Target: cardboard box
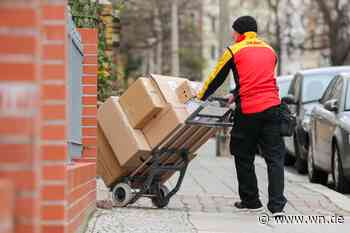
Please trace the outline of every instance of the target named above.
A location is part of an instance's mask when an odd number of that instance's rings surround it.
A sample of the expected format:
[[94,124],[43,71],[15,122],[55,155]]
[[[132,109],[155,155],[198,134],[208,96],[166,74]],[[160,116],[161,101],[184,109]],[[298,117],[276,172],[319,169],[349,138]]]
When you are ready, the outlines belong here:
[[178,86],[176,90],[176,93],[181,103],[184,104],[189,100],[195,97],[196,97],[197,94],[201,86],[201,83],[192,81],[185,81]]
[[131,126],[126,115],[122,109],[120,105],[117,97],[110,97],[102,104],[98,111],[97,116],[98,123],[100,124],[102,130],[119,162],[122,167],[134,167],[141,163],[140,157],[145,158],[150,154],[151,148],[141,130],[135,129]]
[[185,106],[179,107],[175,107],[170,105],[148,123],[142,131],[144,134],[150,146],[153,148],[157,147],[160,144],[173,132],[179,127],[183,125],[189,114]]
[[174,106],[182,106],[182,104],[177,94],[176,95],[176,90],[180,85],[186,81],[188,79],[166,76],[151,74],[150,77],[159,89],[163,96],[166,102]]
[[114,183],[122,176],[127,172],[125,168],[124,170],[120,165],[111,147],[101,129],[99,125],[97,125],[97,175],[101,177],[105,183],[107,187],[109,187]]
[[158,113],[164,108],[166,107],[166,103],[164,99],[162,94],[156,85],[148,78],[139,78],[132,84],[120,98],[119,101],[132,127],[136,129],[141,129]]

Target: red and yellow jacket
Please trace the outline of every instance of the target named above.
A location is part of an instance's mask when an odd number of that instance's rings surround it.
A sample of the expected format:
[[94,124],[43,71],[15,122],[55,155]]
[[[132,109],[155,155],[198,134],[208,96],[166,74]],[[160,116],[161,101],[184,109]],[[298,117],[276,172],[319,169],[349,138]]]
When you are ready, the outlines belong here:
[[238,39],[236,43],[228,48],[220,59],[216,67],[205,82],[201,90],[197,96],[200,100],[205,100],[219,88],[225,80],[230,70],[232,69],[236,85],[236,88],[234,92],[236,104],[242,113],[247,114],[261,112],[271,107],[279,105],[281,101],[280,100],[278,89],[276,82],[275,68],[277,63],[277,58],[273,49],[266,43],[257,37],[256,32],[247,32]]

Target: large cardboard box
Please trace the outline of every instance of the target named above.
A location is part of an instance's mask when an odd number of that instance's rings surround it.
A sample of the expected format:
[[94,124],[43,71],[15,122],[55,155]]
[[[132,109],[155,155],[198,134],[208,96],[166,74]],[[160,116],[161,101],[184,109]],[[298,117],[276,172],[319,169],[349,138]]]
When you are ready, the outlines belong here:
[[177,94],[176,95],[176,90],[180,85],[186,81],[187,81],[187,79],[168,76],[159,75],[151,74],[150,77],[159,89],[163,96],[166,102],[174,106],[181,106],[183,105],[180,100]]
[[122,167],[134,167],[141,163],[141,158],[145,158],[150,154],[151,148],[141,130],[135,129],[131,126],[127,117],[121,107],[117,97],[110,97],[102,104],[98,111],[97,116],[98,123],[100,124],[102,130],[119,162]]
[[170,105],[148,123],[143,130],[142,130],[150,146],[153,148],[157,147],[160,144],[173,132],[179,127],[183,125],[189,114],[185,106],[179,106],[175,107]]
[[183,82],[177,87],[176,92],[177,95],[181,103],[184,104],[189,100],[195,97],[196,97],[197,94],[201,86],[201,83],[193,81],[191,81],[185,80],[187,81]]
[[122,168],[119,163],[113,151],[101,129],[99,125],[97,125],[97,175],[101,177],[105,183],[107,187],[109,187],[114,183],[123,175],[127,172],[127,170]]
[[138,78],[126,91],[120,98],[119,101],[132,127],[136,129],[142,129],[148,122],[151,119],[164,108],[165,108],[166,104],[162,94],[156,85],[148,78]]

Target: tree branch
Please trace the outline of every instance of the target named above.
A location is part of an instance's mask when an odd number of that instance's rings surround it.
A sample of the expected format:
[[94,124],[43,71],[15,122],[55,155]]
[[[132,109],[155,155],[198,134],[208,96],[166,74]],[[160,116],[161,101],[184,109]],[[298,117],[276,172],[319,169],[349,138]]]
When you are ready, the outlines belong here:
[[321,11],[326,24],[330,27],[332,27],[334,23],[331,16],[331,11],[327,5],[328,4],[324,1],[326,0],[316,0],[317,3]]

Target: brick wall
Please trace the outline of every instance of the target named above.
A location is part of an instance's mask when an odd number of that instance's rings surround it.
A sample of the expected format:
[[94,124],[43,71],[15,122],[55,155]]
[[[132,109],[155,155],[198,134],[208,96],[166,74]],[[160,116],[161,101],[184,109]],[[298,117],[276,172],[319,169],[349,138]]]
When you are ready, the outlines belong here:
[[[7,181],[0,183],[1,195],[4,199],[0,198],[0,206],[6,207],[0,211],[5,218],[0,220],[4,226],[10,224],[10,228],[2,229],[2,232],[32,232],[39,231],[40,211],[40,183],[41,169],[39,140],[40,142],[40,129],[34,125],[42,125],[37,114],[39,107],[39,71],[40,49],[39,16],[36,10],[38,6],[36,1],[4,1],[0,1],[0,68],[1,72],[0,79],[0,147],[1,154],[0,159],[0,179]],[[15,203],[13,212],[9,211],[6,199],[12,198],[7,190],[8,185],[13,185],[14,192],[12,197]]]
[[83,82],[83,97],[82,101],[83,105],[82,117],[82,121],[83,149],[83,155],[84,159],[91,159],[95,160],[97,155],[96,142],[96,124],[97,126],[96,118],[97,108],[96,110],[97,100],[97,72],[98,68],[97,63],[97,40],[98,36],[96,30],[86,29],[79,29],[82,39],[84,50]]
[[68,217],[65,210],[66,206],[68,175],[66,167],[67,156],[68,114],[68,92],[67,88],[68,78],[68,43],[66,1],[58,1],[54,4],[50,4],[50,1],[44,1],[39,7],[39,29],[41,33],[39,52],[41,62],[39,64],[39,78],[38,83],[41,93],[39,104],[40,112],[39,119],[41,123],[39,144],[41,155],[40,162],[41,166],[40,189],[41,200],[39,204],[40,206],[40,227],[43,232],[50,232],[63,231]]
[[0,233],[8,233],[13,232],[14,228],[13,215],[14,217],[14,194],[13,183],[8,179],[0,179]]
[[0,81],[0,232],[48,232],[52,233],[61,232],[76,232],[82,229],[82,224],[89,211],[94,210],[95,190],[95,163],[92,158],[96,157],[95,148],[96,136],[95,115],[96,117],[97,33],[93,30],[85,30],[83,34],[83,43],[89,45],[83,50],[86,54],[84,70],[84,93],[83,102],[88,106],[83,108],[83,116],[84,154],[83,158],[68,165],[67,137],[68,115],[68,92],[67,88],[69,63],[68,57],[67,6],[66,0],[43,1],[39,0],[0,0],[0,7]]
[[82,128],[83,154],[81,159],[77,159],[73,165],[68,166],[68,220],[69,218],[68,232],[76,232],[82,230],[84,220],[95,207],[96,193],[96,164],[96,126],[97,90],[97,31],[93,29],[79,29],[82,39],[82,43],[84,48],[83,73],[82,83],[83,87],[82,105]]

